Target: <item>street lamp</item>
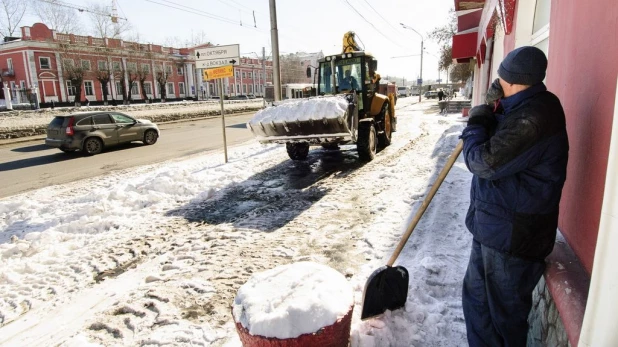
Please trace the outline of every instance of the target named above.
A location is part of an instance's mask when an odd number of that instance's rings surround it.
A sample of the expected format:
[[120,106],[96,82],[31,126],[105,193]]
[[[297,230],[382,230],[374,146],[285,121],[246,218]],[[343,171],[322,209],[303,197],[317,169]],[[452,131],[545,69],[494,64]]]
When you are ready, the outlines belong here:
[[400,23],[403,28],[408,29],[413,31],[420,36],[421,40],[421,51],[420,56],[421,54],[420,67],[420,82],[421,82],[419,86],[419,102],[421,102],[422,86],[423,81],[422,78],[423,55],[424,40],[422,35],[416,31],[416,30],[411,27],[404,25],[406,24]]

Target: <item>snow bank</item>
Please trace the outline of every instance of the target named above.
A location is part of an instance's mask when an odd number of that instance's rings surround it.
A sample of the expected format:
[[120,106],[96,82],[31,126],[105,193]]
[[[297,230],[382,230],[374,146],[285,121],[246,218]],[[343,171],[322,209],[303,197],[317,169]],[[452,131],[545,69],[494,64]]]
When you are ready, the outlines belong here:
[[324,327],[332,325],[340,318],[347,314],[354,300],[354,294],[351,286],[343,275],[330,267],[312,262],[299,262],[281,266],[253,275],[238,291],[234,302],[233,311],[235,321],[241,323],[251,334],[282,339],[298,337],[303,334],[312,333]]
[[296,99],[283,102],[259,111],[255,115],[248,123],[255,124],[260,122],[281,121],[295,121],[297,120],[304,121],[312,119],[317,120],[325,118],[337,118],[344,115],[347,110],[349,104],[344,96],[330,96],[326,97],[318,97],[306,99]]

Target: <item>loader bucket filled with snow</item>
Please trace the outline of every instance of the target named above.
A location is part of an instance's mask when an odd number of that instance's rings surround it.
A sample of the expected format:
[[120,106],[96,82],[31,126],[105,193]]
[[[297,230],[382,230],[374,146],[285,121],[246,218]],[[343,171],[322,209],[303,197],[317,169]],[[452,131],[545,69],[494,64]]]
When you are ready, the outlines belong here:
[[292,141],[302,141],[314,144],[318,144],[336,139],[341,140],[351,140],[357,112],[353,102],[354,94],[343,95],[314,97],[305,99],[295,99],[278,102],[273,105],[257,112],[247,125],[259,142],[264,143],[284,143]]
[[330,267],[312,262],[298,262],[280,266],[254,275],[244,284],[238,290],[232,309],[233,316],[240,339],[244,347],[308,347],[321,346],[344,347],[349,345],[351,323],[354,301],[354,296],[352,288],[345,276]]

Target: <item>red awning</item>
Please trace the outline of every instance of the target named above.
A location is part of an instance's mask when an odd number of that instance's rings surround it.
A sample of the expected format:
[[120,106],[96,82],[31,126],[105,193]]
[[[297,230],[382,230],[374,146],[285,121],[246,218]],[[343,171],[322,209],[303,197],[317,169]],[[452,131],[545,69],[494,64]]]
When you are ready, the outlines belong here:
[[452,58],[455,63],[462,63],[469,62],[471,58],[475,58],[477,47],[477,43],[478,31],[473,31],[467,33],[457,34],[453,36],[452,53]]
[[458,25],[457,26],[458,32],[466,31],[470,29],[477,28],[479,25],[482,13],[482,9],[478,9],[471,11],[465,11],[458,14],[457,21]]

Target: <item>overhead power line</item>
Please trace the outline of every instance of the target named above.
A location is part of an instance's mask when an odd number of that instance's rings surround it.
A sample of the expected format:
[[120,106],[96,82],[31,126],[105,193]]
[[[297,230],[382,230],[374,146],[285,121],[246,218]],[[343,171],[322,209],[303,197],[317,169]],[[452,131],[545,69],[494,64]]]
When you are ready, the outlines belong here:
[[74,9],[80,12],[85,12],[92,13],[98,15],[112,18],[112,22],[114,19],[123,20],[128,20],[125,18],[119,17],[109,13],[100,12],[98,11],[92,10],[86,7],[80,7],[74,4],[68,3],[62,1],[56,0],[39,0],[39,1],[58,6],[60,6]]
[[383,33],[371,22],[362,15],[348,0],[341,0],[343,1],[355,12],[364,20],[370,25],[382,36],[396,45],[402,48],[404,48],[404,47],[394,41]]

